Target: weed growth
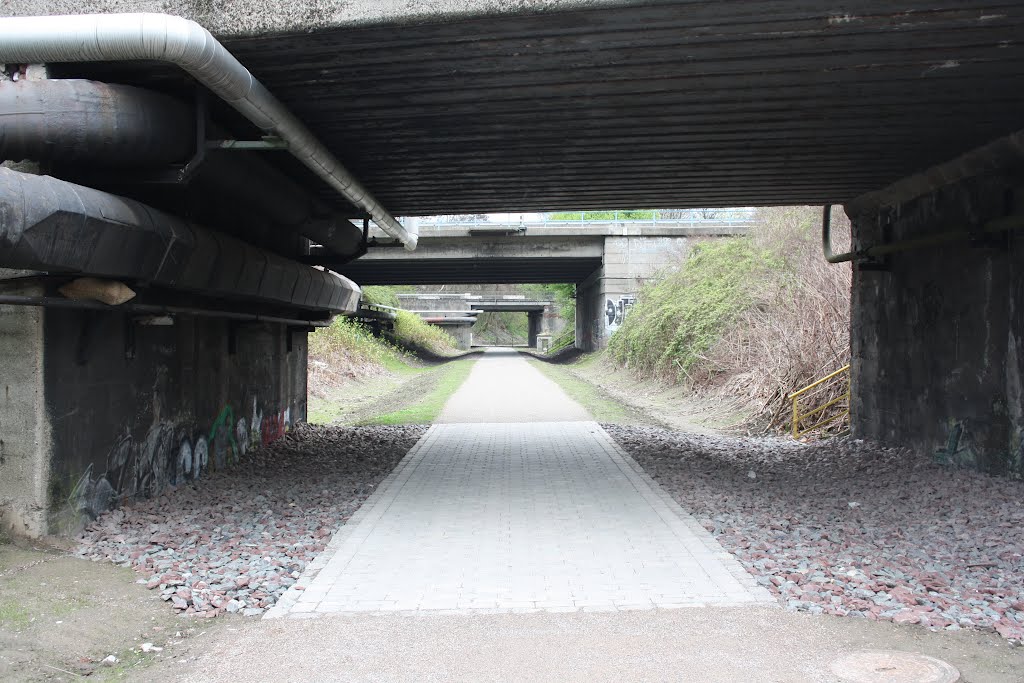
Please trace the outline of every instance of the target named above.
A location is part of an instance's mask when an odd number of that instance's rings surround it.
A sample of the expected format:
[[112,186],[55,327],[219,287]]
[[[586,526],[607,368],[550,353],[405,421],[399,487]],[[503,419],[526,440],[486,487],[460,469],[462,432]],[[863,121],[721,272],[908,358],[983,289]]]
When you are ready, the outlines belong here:
[[425,322],[419,315],[405,311],[398,311],[395,323],[394,333],[397,340],[401,343],[425,349],[439,355],[453,354],[457,349],[457,343],[451,335],[438,327]]
[[670,272],[642,290],[626,321],[609,342],[609,354],[618,362],[642,376],[668,378],[674,381],[692,379],[692,374],[725,330],[749,305],[753,287],[771,271],[783,266],[769,251],[756,247],[749,238],[734,238],[698,244],[682,267]]
[[[815,207],[775,207],[757,210],[756,225],[749,237],[699,243],[682,263],[640,291],[637,302],[618,331],[609,339],[609,355],[616,364],[630,368],[635,374],[681,383],[698,391],[716,391],[739,402],[751,416],[750,421],[774,430],[789,428],[789,393],[842,366],[849,360],[849,265],[830,265],[820,256],[819,213]],[[838,216],[833,219],[835,237],[848,239],[849,223]],[[837,396],[844,389],[837,387],[831,392]]]

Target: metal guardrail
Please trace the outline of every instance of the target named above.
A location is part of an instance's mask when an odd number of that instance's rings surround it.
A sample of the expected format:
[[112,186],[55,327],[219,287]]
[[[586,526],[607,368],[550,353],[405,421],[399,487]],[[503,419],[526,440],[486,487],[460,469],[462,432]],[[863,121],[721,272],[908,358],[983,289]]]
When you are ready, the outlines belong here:
[[[812,431],[841,419],[849,418],[850,412],[849,400],[851,395],[849,372],[851,366],[847,364],[838,370],[787,396],[792,402],[792,438],[797,438]],[[837,378],[846,382],[846,391],[839,396],[807,412],[800,412],[800,398],[809,392]],[[829,408],[835,406],[845,400],[847,402],[845,408],[828,416],[809,426],[801,428],[801,424],[808,418],[823,414]]]

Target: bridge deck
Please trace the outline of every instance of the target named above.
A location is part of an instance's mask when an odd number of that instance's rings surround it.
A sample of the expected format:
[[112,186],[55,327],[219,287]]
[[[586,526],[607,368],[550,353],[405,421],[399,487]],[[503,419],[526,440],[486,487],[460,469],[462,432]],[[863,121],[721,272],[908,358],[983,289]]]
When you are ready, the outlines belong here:
[[[1018,129],[1024,113],[1024,5],[1016,0],[968,0],[951,4],[930,0],[864,0],[841,12],[815,0],[753,0],[741,2],[620,2],[584,9],[453,18],[431,22],[358,26],[231,39],[225,44],[328,145],[396,216],[589,208],[729,206],[841,203]],[[165,83],[184,92],[182,76],[149,64],[60,66],[56,75],[93,76],[119,82]],[[282,154],[273,160],[303,178],[307,172]]]

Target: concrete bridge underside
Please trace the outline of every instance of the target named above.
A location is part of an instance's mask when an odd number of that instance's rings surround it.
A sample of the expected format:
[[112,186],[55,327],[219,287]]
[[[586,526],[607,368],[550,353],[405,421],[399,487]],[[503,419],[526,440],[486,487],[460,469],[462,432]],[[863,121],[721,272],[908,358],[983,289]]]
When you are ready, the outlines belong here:
[[[394,5],[328,0],[311,13],[303,6],[259,0],[172,2],[158,4],[206,23],[320,145],[317,159],[329,154],[355,175],[350,185],[320,176],[265,134],[285,135],[279,122],[258,127],[179,68],[151,60],[83,62],[75,55],[41,61],[7,56],[0,94],[30,93],[33,82],[82,80],[136,87],[130,101],[156,103],[159,116],[142,135],[164,149],[98,136],[88,145],[46,143],[49,133],[75,134],[75,127],[50,128],[35,151],[1,158],[28,163],[4,174],[0,250],[4,303],[0,308],[0,374],[7,388],[0,400],[0,511],[6,524],[31,535],[71,527],[122,499],[156,492],[242,458],[249,446],[272,441],[305,415],[306,330],[351,307],[357,285],[308,265],[341,268],[361,250],[361,234],[343,219],[365,217],[368,192],[393,216],[613,208],[842,204],[854,225],[852,348],[855,434],[944,453],[948,461],[1024,476],[1024,276],[1021,240],[1007,225],[1024,213],[1024,143],[1019,132],[1024,115],[1024,5],[1014,0],[867,0],[839,10],[808,0],[513,3],[459,2],[459,10],[408,14]],[[634,277],[624,269],[610,274],[607,243],[600,272],[572,256],[538,280],[574,280],[594,294],[579,305],[583,319],[605,319],[610,333],[632,303],[614,282]],[[136,301],[120,305],[69,301],[60,290],[83,277],[103,277],[136,293]],[[106,10],[106,1],[14,0],[3,11],[23,15]],[[530,264],[491,254],[507,283]],[[357,283],[371,281],[373,252],[351,265]],[[119,10],[153,10],[157,2],[124,0]],[[459,265],[461,283],[488,277]],[[196,121],[206,121],[206,139],[194,146]],[[71,107],[29,108],[30,113],[69,113]],[[111,160],[112,144],[127,151]]]

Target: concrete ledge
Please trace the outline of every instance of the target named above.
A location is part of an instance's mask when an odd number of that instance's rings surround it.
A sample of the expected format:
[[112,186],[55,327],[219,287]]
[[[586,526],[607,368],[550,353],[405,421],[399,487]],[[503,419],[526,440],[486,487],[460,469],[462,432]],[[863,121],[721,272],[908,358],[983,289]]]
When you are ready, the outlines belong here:
[[280,32],[305,32],[339,27],[395,23],[424,23],[477,16],[523,14],[629,4],[620,0],[458,0],[311,0],[301,2],[290,2],[283,0],[221,0],[215,3],[192,0],[86,0],[82,2],[67,0],[13,0],[4,4],[3,15],[10,16],[61,15],[68,14],[151,12],[172,14],[196,21],[219,37],[237,37]]

